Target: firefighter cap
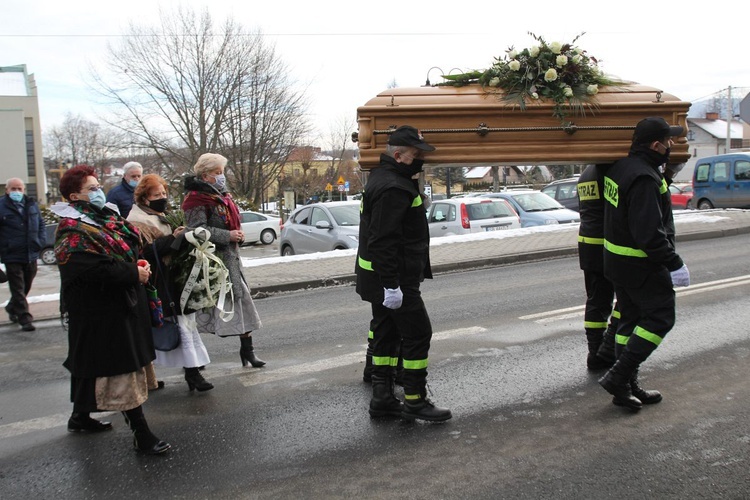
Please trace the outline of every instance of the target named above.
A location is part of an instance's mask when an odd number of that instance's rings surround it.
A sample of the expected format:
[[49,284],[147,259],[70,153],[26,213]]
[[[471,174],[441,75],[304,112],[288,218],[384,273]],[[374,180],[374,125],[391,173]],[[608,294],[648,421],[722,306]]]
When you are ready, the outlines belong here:
[[436,148],[424,141],[422,134],[414,127],[404,125],[398,128],[389,135],[388,144],[394,146],[408,146],[429,152],[434,151]]
[[649,117],[642,120],[636,125],[633,137],[633,142],[642,144],[645,143],[650,143],[654,141],[660,141],[667,137],[680,136],[684,134],[684,128],[680,126],[670,126],[662,117]]

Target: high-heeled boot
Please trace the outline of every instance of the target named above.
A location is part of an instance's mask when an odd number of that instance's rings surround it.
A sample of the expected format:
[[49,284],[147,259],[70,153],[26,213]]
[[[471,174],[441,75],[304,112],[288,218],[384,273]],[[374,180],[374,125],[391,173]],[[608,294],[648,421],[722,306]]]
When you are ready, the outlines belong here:
[[200,372],[198,367],[194,367],[192,368],[185,368],[185,379],[189,387],[189,391],[197,390],[198,392],[202,392],[210,390],[214,388],[214,387],[210,382],[206,381]]
[[243,366],[247,366],[248,363],[257,368],[264,366],[266,362],[258,358],[254,353],[254,349],[251,335],[246,337],[240,337],[241,344],[240,355]]
[[149,428],[142,410],[141,405],[136,408],[122,412],[126,422],[129,426],[134,436],[133,444],[135,449],[140,452],[150,455],[156,455],[164,453],[171,448],[170,444],[161,440],[152,433]]

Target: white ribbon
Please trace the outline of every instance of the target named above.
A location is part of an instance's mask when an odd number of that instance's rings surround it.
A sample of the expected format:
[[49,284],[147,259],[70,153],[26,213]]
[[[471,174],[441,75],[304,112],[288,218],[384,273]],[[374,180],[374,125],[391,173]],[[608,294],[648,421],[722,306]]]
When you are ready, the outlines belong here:
[[[234,304],[232,286],[229,276],[229,272],[221,259],[214,255],[215,245],[209,241],[210,233],[206,228],[198,227],[192,231],[186,232],[185,237],[189,243],[196,247],[191,250],[190,255],[195,257],[195,261],[182,292],[180,299],[180,306],[183,312],[190,296],[194,291],[201,292],[204,288],[210,303],[202,307],[216,307],[219,311],[219,318],[225,322],[229,322],[234,314],[233,306]],[[231,310],[227,311],[224,309],[228,294],[230,296],[228,302],[231,306]],[[202,278],[199,282],[198,277],[202,271]],[[212,287],[212,281],[217,284]]]

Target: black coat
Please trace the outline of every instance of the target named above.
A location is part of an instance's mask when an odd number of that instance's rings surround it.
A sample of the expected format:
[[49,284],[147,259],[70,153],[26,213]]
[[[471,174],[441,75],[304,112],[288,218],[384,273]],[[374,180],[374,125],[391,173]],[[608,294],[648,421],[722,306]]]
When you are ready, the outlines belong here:
[[46,245],[46,229],[38,206],[33,197],[23,196],[23,215],[8,195],[0,197],[0,260],[5,263],[28,263],[36,261],[42,248]]
[[150,317],[144,287],[139,283],[136,263],[121,261],[109,256],[90,253],[78,252],[71,254],[67,262],[59,266],[61,281],[61,305],[69,314],[69,353],[64,365],[74,377],[87,378],[111,376],[134,372],[156,359],[151,332]]

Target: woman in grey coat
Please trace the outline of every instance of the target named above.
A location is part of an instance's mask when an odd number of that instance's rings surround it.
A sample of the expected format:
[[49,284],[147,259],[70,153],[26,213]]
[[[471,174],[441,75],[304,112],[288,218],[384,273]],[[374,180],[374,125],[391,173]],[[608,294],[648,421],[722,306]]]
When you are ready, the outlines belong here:
[[186,177],[185,182],[186,195],[182,206],[188,228],[203,227],[210,232],[210,242],[216,246],[216,256],[221,259],[229,272],[229,278],[232,284],[234,314],[225,322],[227,315],[217,307],[199,310],[196,315],[199,331],[213,333],[219,336],[239,336],[241,343],[240,355],[243,366],[261,367],[266,363],[255,356],[251,332],[261,327],[261,322],[243,275],[239,253],[239,246],[244,240],[238,209],[227,190],[224,172],[227,162],[224,156],[212,153],[206,153],[201,156],[193,168],[195,175]]

